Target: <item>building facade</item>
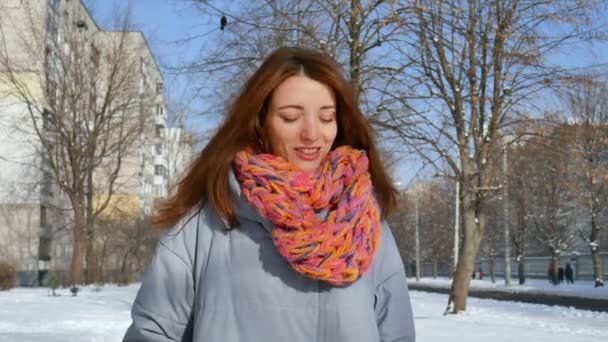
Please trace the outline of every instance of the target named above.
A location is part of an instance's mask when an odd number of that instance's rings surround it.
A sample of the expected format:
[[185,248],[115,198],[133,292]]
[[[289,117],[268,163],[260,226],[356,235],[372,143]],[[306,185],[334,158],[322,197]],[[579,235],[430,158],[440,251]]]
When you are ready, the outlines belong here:
[[[130,120],[127,126],[137,133],[122,152],[121,167],[116,170],[113,154],[106,155],[95,172],[93,191],[99,199],[112,195],[112,202],[107,211],[128,207],[139,216],[150,215],[155,198],[167,196],[168,188],[168,169],[167,150],[156,146],[165,146],[167,120],[164,96],[163,76],[142,32],[105,31],[98,26],[81,0],[3,0],[0,4],[0,118],[0,230],[0,260],[16,264],[20,285],[39,285],[48,270],[64,271],[68,270],[72,254],[73,216],[70,202],[59,186],[50,166],[47,146],[62,143],[53,129],[53,113],[48,109],[60,106],[66,74],[74,72],[74,78],[85,78],[80,85],[83,94],[94,94],[89,87],[102,89],[108,86],[103,80],[112,72],[111,61],[118,44],[123,44],[131,62],[124,66],[135,77],[127,77],[132,84],[133,92],[122,92],[114,102],[129,105],[117,106],[118,117]],[[93,97],[86,104],[101,106],[105,100],[104,96],[87,95]],[[115,170],[117,171],[111,191],[104,185]],[[87,109],[83,108],[82,118],[86,117]],[[86,125],[84,120],[77,124]]]

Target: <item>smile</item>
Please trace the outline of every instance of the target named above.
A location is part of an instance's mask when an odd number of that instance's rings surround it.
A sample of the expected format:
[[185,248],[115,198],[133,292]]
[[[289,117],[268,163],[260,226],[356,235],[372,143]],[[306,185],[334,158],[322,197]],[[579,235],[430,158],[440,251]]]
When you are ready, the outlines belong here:
[[294,148],[297,153],[297,154],[300,159],[309,160],[313,160],[317,159],[320,153],[321,148],[320,147],[316,147],[314,148]]

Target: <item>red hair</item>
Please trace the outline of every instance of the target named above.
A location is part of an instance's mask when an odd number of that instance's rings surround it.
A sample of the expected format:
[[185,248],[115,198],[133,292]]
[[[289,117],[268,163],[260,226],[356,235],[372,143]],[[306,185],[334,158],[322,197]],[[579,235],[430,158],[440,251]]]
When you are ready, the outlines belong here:
[[336,100],[338,130],[333,148],[343,145],[348,145],[358,149],[366,150],[370,163],[370,172],[376,195],[383,217],[388,216],[395,206],[397,192],[382,162],[376,144],[373,131],[369,123],[359,110],[355,94],[335,61],[319,52],[302,48],[279,48],[266,58],[260,67],[247,82],[230,107],[222,124],[210,141],[191,165],[189,170],[177,185],[177,191],[165,202],[160,205],[154,217],[154,222],[165,227],[173,226],[197,205],[210,205],[221,216],[233,225],[238,223],[233,206],[233,196],[229,183],[229,174],[235,154],[248,147],[252,147],[261,152],[267,152],[264,126],[268,104],[274,89],[286,79],[294,75],[303,74],[312,79],[327,85],[333,90]]

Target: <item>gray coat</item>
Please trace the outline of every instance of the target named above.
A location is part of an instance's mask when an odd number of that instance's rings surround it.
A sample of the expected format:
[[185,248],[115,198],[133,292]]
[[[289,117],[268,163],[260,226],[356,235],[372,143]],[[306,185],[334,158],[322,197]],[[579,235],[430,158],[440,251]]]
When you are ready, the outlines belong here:
[[276,250],[270,235],[273,226],[241,197],[240,187],[232,174],[230,182],[237,199],[235,206],[240,225],[229,231],[225,222],[209,208],[188,215],[172,230],[161,238],[152,264],[144,276],[132,309],[132,322],[123,341],[176,341],[231,342],[259,341],[270,342],[292,342],[317,341],[336,342],[415,341],[413,316],[402,262],[389,227],[385,223],[380,245],[371,269],[357,281],[346,287],[335,287],[296,273]]

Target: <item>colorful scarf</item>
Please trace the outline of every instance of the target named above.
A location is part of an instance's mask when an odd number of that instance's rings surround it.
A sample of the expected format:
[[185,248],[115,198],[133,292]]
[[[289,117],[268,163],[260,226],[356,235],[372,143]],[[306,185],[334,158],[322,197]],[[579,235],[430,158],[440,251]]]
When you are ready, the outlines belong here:
[[[262,215],[270,220],[274,226],[272,234],[273,241],[279,252],[297,272],[306,276],[324,281],[334,285],[345,285],[353,282],[363,275],[370,267],[379,244],[381,229],[380,211],[373,195],[370,175],[368,171],[369,161],[365,152],[347,146],[343,146],[331,151],[315,172],[305,172],[280,157],[269,154],[254,154],[249,150],[238,152],[233,162],[236,175],[246,199]],[[325,220],[320,219],[316,213],[324,209],[329,210]]]

